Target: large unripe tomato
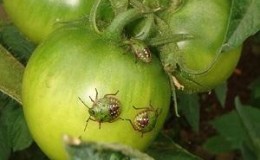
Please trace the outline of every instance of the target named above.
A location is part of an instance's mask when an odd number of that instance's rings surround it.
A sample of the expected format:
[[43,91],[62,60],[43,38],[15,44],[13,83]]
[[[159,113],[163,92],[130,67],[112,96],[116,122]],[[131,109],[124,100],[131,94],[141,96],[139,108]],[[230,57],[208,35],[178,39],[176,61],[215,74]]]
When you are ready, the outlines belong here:
[[224,42],[228,26],[231,6],[231,2],[226,0],[220,0],[216,1],[208,0],[185,0],[177,10],[172,6],[167,10],[161,13],[159,16],[163,22],[159,27],[163,35],[159,35],[166,37],[170,35],[186,34],[191,36],[191,37],[177,43],[172,43],[164,45],[161,49],[162,56],[165,57],[169,56],[173,59],[169,63],[174,66],[177,65],[174,75],[184,87],[184,91],[189,92],[201,92],[210,90],[227,79],[235,68],[240,56],[240,48],[235,49],[224,53],[220,53],[222,43]]
[[[121,44],[117,45],[88,30],[83,27],[78,27],[69,26],[55,32],[48,38],[36,49],[28,63],[24,75],[22,93],[25,117],[33,137],[40,147],[50,158],[64,160],[66,157],[62,141],[62,137],[65,133],[76,137],[80,137],[84,140],[119,143],[125,144],[141,150],[145,149],[156,136],[163,124],[168,111],[170,100],[170,85],[168,79],[163,70],[158,59],[154,57],[151,63],[148,64],[136,59],[134,55],[128,50],[123,49]],[[89,117],[89,110],[92,106],[96,96],[96,90],[98,94],[98,98],[102,98],[107,94],[113,94],[113,97],[120,101],[121,105],[121,112],[118,119],[110,123],[106,122],[100,124],[96,121],[90,120],[84,132],[86,121]],[[144,115],[139,113],[145,111],[145,108],[153,106],[154,111],[147,110],[148,118],[152,123],[156,122],[155,126],[151,125],[147,126],[144,130],[138,130],[138,126],[134,129],[130,122],[134,122],[134,117]],[[102,114],[108,114],[103,111]],[[145,119],[143,124],[146,125]],[[93,115],[92,119],[96,119]]]
[[89,14],[90,9],[93,3],[93,0],[3,0],[5,9],[12,21],[28,38],[37,43],[41,41],[46,38],[46,36],[50,33],[55,29],[59,22],[66,22],[66,21],[78,19]]

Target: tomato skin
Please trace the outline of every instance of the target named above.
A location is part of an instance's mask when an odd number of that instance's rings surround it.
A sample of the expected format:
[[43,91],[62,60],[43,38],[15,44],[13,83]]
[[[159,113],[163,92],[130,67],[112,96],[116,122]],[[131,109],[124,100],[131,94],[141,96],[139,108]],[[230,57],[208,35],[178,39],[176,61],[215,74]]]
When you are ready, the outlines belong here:
[[65,22],[71,20],[76,20],[88,14],[92,6],[93,0],[4,0],[4,7],[8,15],[16,26],[30,39],[34,42],[38,43],[44,39],[57,27],[59,22]]
[[[214,1],[208,0],[188,0],[183,3],[179,9],[174,11],[171,7],[160,15],[160,17],[168,26],[167,34],[187,34],[192,36],[193,38],[178,42],[175,44],[168,44],[162,47],[160,50],[164,56],[172,53],[171,57],[175,59],[169,63],[175,67],[176,63],[180,70],[176,69],[174,75],[184,87],[184,91],[189,93],[196,92],[202,92],[209,91],[224,81],[230,76],[239,60],[241,51],[240,47],[227,52],[218,54],[221,48],[222,43],[225,41],[225,37],[227,30],[228,20],[229,22],[230,2],[225,0]],[[166,29],[161,27],[162,32]],[[169,52],[170,49],[173,52]]]
[[[55,32],[36,49],[28,63],[24,75],[22,93],[25,117],[33,137],[42,150],[52,159],[66,159],[66,156],[61,138],[63,134],[67,134],[77,137],[81,136],[83,140],[106,142],[121,143],[143,150],[149,146],[150,142],[154,139],[161,128],[168,112],[171,94],[169,81],[162,68],[158,59],[154,57],[151,63],[147,64],[142,62],[137,62],[133,54],[123,49],[82,27],[66,27]],[[141,133],[134,130],[128,121],[120,120],[113,121],[112,123],[101,123],[100,130],[98,122],[93,121],[89,121],[85,133],[84,129],[86,121],[89,116],[87,107],[82,104],[79,97],[90,107],[93,103],[88,96],[95,98],[95,87],[100,98],[107,94],[118,92],[115,97],[121,102],[122,108],[120,118],[130,119],[134,118],[137,113],[133,106],[147,107],[151,104],[155,107],[161,110],[158,120],[154,129],[141,137]]]

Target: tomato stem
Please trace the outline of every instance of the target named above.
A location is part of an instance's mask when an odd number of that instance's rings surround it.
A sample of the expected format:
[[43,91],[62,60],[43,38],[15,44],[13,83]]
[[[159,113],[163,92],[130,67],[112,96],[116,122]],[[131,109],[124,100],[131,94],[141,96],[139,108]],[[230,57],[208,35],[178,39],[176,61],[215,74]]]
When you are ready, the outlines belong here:
[[151,34],[152,29],[154,25],[154,15],[152,14],[148,14],[145,20],[145,23],[141,29],[134,37],[140,40],[144,40],[148,38]]
[[143,11],[135,8],[133,8],[121,13],[115,17],[111,24],[109,25],[105,31],[104,35],[110,39],[116,40],[120,41],[121,39],[121,35],[124,28],[127,24],[137,19],[142,17],[144,13]]
[[90,13],[89,18],[90,23],[95,32],[98,32],[96,33],[101,34],[101,31],[98,29],[96,21],[96,16],[98,8],[101,2],[101,0],[95,0],[95,1],[92,8],[91,9]]
[[158,46],[167,44],[172,43],[176,43],[182,41],[189,40],[195,38],[192,35],[188,34],[172,34],[174,35],[167,36],[163,36],[163,35],[159,37],[153,38],[148,42],[149,45],[154,46]]

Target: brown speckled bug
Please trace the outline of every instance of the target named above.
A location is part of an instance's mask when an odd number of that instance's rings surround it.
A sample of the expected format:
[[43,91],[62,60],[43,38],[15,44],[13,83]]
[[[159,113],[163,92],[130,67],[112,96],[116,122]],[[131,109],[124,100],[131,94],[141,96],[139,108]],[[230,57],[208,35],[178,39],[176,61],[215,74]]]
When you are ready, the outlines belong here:
[[125,43],[129,45],[134,53],[135,57],[140,60],[146,63],[150,63],[152,59],[152,55],[149,48],[148,47],[144,42],[138,39],[131,38],[131,39],[125,42]]
[[129,121],[135,131],[141,132],[141,137],[143,137],[143,134],[151,131],[155,128],[157,121],[158,118],[161,112],[161,109],[159,112],[157,108],[156,110],[150,103],[150,107],[138,108],[134,106],[132,107],[136,110],[141,110],[141,111],[137,113],[133,121],[129,119],[124,119]]

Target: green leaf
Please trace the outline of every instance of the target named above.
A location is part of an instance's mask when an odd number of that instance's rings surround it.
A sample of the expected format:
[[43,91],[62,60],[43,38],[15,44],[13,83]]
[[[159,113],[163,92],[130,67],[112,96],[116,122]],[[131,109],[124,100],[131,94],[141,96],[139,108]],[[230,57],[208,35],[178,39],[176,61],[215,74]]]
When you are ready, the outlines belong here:
[[222,47],[222,51],[224,52],[231,49],[235,48],[239,46],[243,43],[245,39],[252,35],[253,35],[258,31],[260,30],[260,1],[258,0],[232,0],[231,12],[230,15],[228,28],[227,33],[225,38],[225,42]]
[[170,138],[166,135],[160,135],[157,140],[148,148],[147,153],[153,157],[157,160],[196,160],[200,160],[202,159],[190,153],[186,150],[177,144],[173,142],[171,138]]
[[260,124],[259,126],[260,118],[260,110],[256,108],[249,106],[243,106],[237,97],[235,101],[236,107],[236,109],[242,124],[247,133],[247,135],[250,141],[250,146],[252,146],[254,152],[257,156],[259,160],[260,158]]
[[12,151],[22,150],[30,146],[33,141],[25,121],[23,114],[22,107],[18,106],[18,104],[11,100],[9,100],[9,101],[4,108],[1,113],[2,113],[1,117],[0,122],[5,128],[4,131],[5,129],[6,134],[4,138],[7,140],[10,147],[11,149],[12,147]]
[[240,119],[236,111],[233,111],[220,117],[216,119],[212,122],[213,125],[217,130],[220,134],[221,136],[226,138],[226,139],[231,145],[233,149],[239,149],[242,144],[245,140],[247,136],[247,134],[242,125],[240,121]]
[[226,152],[230,151],[234,150],[233,149],[229,141],[227,141],[225,137],[218,135],[213,137],[212,137],[208,139],[207,140],[203,145],[204,148],[212,153],[217,154]]
[[8,160],[11,153],[11,147],[10,147],[8,139],[6,138],[7,136],[6,128],[2,122],[1,124],[1,114],[0,116],[0,159],[3,160]]
[[24,149],[30,146],[32,142],[32,138],[25,121],[24,117],[21,106],[19,109],[18,109],[13,113],[15,117],[13,117],[13,122],[11,126],[10,124],[10,133],[12,145],[13,151],[23,150]]
[[[238,99],[237,97],[235,101],[236,106],[236,110],[233,111],[216,119],[212,122],[213,126],[215,127],[222,137],[223,137],[230,143],[232,148],[246,151],[251,150],[256,155],[259,160],[260,158],[260,124],[259,126],[260,118],[260,110],[254,107],[248,106],[243,106]],[[245,150],[245,146],[248,146],[247,149]]]
[[133,149],[127,146],[116,144],[101,143],[89,142],[84,142],[77,138],[70,137],[66,135],[65,137],[64,135],[64,140],[65,144],[70,160],[84,160],[88,159],[95,160],[152,160],[154,159],[145,154],[140,152],[140,151]]
[[227,83],[226,82],[216,87],[215,90],[216,95],[222,107],[225,107],[225,102],[227,94]]
[[5,25],[1,27],[1,36],[0,40],[2,45],[17,58],[21,62],[25,65],[27,62],[32,53],[36,46],[31,42],[26,39],[19,31],[16,26],[10,25]]
[[256,160],[257,158],[255,154],[251,149],[251,148],[247,146],[249,145],[242,145],[241,148],[241,153],[244,159],[247,160]]
[[0,91],[1,91],[14,99],[21,104],[21,92],[22,78],[24,70],[24,66],[18,61],[1,45],[0,46]]
[[200,109],[199,98],[197,94],[179,94],[179,97],[180,99],[178,104],[180,109],[185,116],[187,120],[193,129],[194,131],[198,132],[199,130],[199,125]]
[[252,91],[252,96],[255,100],[256,99],[260,98],[260,78],[255,79],[254,81],[249,87]]

